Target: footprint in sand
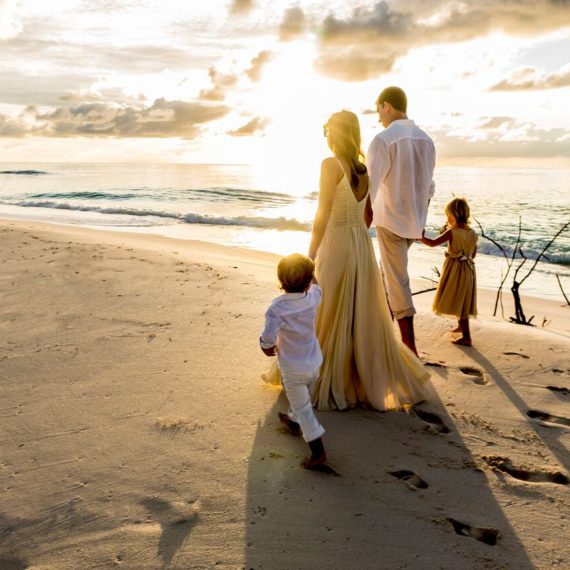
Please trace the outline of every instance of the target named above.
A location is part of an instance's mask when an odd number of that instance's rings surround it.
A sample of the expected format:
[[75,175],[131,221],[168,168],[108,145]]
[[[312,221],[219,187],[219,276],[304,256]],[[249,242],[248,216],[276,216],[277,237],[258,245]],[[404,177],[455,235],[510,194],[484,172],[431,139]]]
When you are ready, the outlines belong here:
[[446,364],[444,362],[440,361],[427,361],[423,363],[425,364],[423,365],[427,366],[441,368],[447,368]]
[[562,485],[568,485],[570,481],[566,475],[560,471],[549,470],[545,468],[541,469],[536,468],[518,467],[514,466],[510,458],[498,456],[483,456],[483,459],[489,466],[507,474],[516,479],[527,482],[536,483],[554,483]]
[[570,426],[570,419],[562,416],[559,416],[536,410],[527,410],[527,416],[533,419],[545,422],[550,423],[556,424],[564,426]]
[[474,383],[480,385],[488,385],[489,381],[481,370],[473,367],[460,367],[459,369],[465,376],[470,376]]
[[422,410],[414,406],[413,410],[418,417],[427,424],[430,429],[437,433],[441,433],[446,434],[450,432],[450,430],[444,423],[439,416],[433,413]]
[[461,522],[448,516],[447,520],[453,525],[454,530],[458,535],[470,537],[481,542],[494,546],[501,535],[500,530],[493,528],[474,527],[466,523]]
[[517,356],[521,357],[525,359],[529,359],[530,357],[527,355],[523,353],[513,352],[503,352],[504,355],[511,356]]
[[387,472],[392,476],[405,482],[411,490],[423,489],[428,488],[428,484],[418,475],[412,471],[406,470],[401,470],[399,471]]
[[566,396],[570,395],[570,389],[563,387],[551,386],[547,386],[546,389],[559,393],[564,396]]

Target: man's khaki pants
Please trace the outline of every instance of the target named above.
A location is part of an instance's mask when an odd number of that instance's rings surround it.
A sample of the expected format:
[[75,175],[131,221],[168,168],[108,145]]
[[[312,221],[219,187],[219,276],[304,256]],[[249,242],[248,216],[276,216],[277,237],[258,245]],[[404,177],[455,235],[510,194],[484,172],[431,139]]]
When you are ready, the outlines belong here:
[[383,275],[389,303],[391,311],[397,321],[405,317],[412,316],[416,313],[413,302],[408,271],[408,250],[415,240],[398,236],[385,228],[377,226],[376,230],[379,244],[381,259],[381,268]]

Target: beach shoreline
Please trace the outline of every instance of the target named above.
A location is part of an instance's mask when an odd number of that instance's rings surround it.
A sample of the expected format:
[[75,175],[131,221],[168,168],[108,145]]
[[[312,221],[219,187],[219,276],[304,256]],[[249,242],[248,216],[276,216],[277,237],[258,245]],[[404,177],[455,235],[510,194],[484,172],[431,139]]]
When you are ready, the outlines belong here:
[[[254,259],[259,263],[263,262],[271,271],[281,257],[279,253],[235,245],[225,245],[206,239],[190,239],[177,235],[176,230],[169,234],[152,231],[152,227],[130,228],[126,229],[61,223],[54,221],[40,221],[29,219],[3,218],[0,214],[0,225],[9,224],[16,228],[31,230],[35,228],[58,232],[68,236],[83,236],[100,243],[122,243],[131,247],[141,247],[156,251],[171,252],[179,248],[185,252],[202,251],[207,255],[226,259],[236,256],[241,259]],[[537,296],[522,290],[520,294],[523,307],[528,318],[535,316],[532,325],[544,328],[554,325],[555,331],[570,335],[570,324],[562,311],[566,304],[561,292],[558,297],[548,296]],[[430,311],[433,292],[421,293],[434,286],[430,280],[437,276],[411,278],[414,301],[419,308]],[[489,316],[493,314],[499,283],[497,278],[497,286],[478,286],[480,313]],[[502,298],[498,305],[496,318],[508,319],[514,315],[514,302],[510,289],[512,279],[507,279],[503,287]],[[418,243],[410,255],[410,263],[414,263],[414,257],[424,254],[430,249]],[[376,239],[372,239],[378,257]],[[444,253],[442,249],[436,253]]]
[[[432,372],[432,390],[423,415],[352,410],[345,413],[320,413],[331,462],[340,478],[305,472],[297,466],[306,452],[303,442],[282,433],[276,413],[287,408],[282,392],[261,382],[260,375],[270,362],[257,347],[265,309],[277,293],[276,254],[144,234],[0,219],[2,280],[0,383],[2,393],[0,482],[3,496],[0,551],[0,567],[41,570],[87,568],[318,568],[379,567],[394,568],[561,568],[570,562],[567,534],[570,425],[567,408],[570,379],[570,309],[554,301],[523,296],[523,307],[539,326],[525,327],[491,316],[496,291],[479,290],[479,316],[472,325],[474,348],[457,347],[448,342],[451,321],[431,314],[432,292],[415,296],[419,355]],[[510,315],[510,292],[505,292],[505,315]]]

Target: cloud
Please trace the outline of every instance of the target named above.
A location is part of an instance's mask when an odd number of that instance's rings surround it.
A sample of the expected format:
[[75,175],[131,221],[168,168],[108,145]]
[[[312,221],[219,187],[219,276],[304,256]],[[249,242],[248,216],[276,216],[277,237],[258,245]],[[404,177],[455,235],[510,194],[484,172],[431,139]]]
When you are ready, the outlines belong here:
[[570,138],[565,128],[542,129],[533,124],[527,123],[518,123],[513,119],[506,117],[498,117],[505,124],[509,121],[509,128],[505,130],[486,130],[481,137],[478,131],[476,139],[472,134],[454,133],[444,128],[429,130],[438,151],[438,158],[445,159],[490,158],[494,159],[505,158],[564,158],[570,156]]
[[357,39],[361,42],[375,41],[379,36],[391,37],[395,38],[402,35],[415,24],[411,15],[391,10],[387,2],[381,0],[371,8],[363,7],[358,7],[354,9],[352,16],[344,20],[338,19],[331,13],[323,20],[321,38],[326,42],[338,42],[353,41]]
[[93,84],[93,78],[85,75],[71,73],[64,75],[57,73],[49,75],[26,75],[17,70],[4,69],[0,73],[0,103],[24,105],[37,104],[56,106],[61,102],[62,93],[67,93],[79,90],[87,90]]
[[268,119],[259,117],[255,117],[247,123],[241,127],[235,130],[228,131],[227,134],[231,136],[250,136],[264,130],[268,123]]
[[342,79],[365,80],[386,72],[396,59],[406,54],[411,48],[438,43],[452,43],[465,41],[486,35],[494,31],[500,31],[510,35],[536,35],[570,25],[570,0],[515,0],[499,3],[489,0],[459,3],[454,0],[429,1],[421,5],[417,2],[402,3],[400,9],[393,8],[384,0],[371,7],[363,5],[355,8],[350,15],[341,18],[330,12],[323,20],[319,37],[321,52],[317,68],[325,74]]
[[229,90],[237,86],[240,80],[240,75],[245,74],[253,82],[258,81],[261,77],[262,70],[265,65],[273,56],[272,52],[267,50],[263,50],[251,60],[249,67],[238,73],[222,73],[213,66],[210,68],[208,73],[212,84],[212,88],[202,89],[199,94],[199,99],[210,101],[223,101]]
[[306,24],[305,14],[300,7],[291,7],[284,12],[283,18],[279,27],[279,35],[282,40],[291,40],[303,34],[305,30]]
[[246,14],[251,11],[254,7],[254,0],[232,0],[231,4],[229,8],[230,14],[235,15],[241,15]]
[[23,121],[1,114],[0,115],[0,137],[20,137],[26,135],[26,129]]
[[0,0],[0,39],[10,38],[16,36],[22,29],[22,24],[20,18],[18,7],[18,0]]
[[378,56],[372,55],[365,50],[354,48],[341,49],[335,48],[326,50],[317,57],[314,64],[316,69],[324,74],[334,78],[346,81],[361,81],[390,71],[396,59],[396,54],[387,54]]
[[263,50],[255,57],[251,61],[251,67],[245,71],[245,72],[251,81],[257,81],[260,79],[262,70],[265,64],[272,59],[273,55],[271,51],[267,50]]
[[500,127],[504,125],[510,125],[514,123],[513,118],[505,116],[496,116],[498,117],[484,118],[483,121],[478,126],[479,128],[486,129],[495,129]]
[[515,70],[510,77],[494,85],[489,89],[492,91],[515,91],[552,89],[570,86],[570,65],[566,65],[557,72],[551,73],[541,73],[536,67],[526,67]]
[[215,101],[224,101],[226,94],[226,92],[237,84],[239,79],[237,75],[231,74],[225,74],[218,71],[215,67],[211,67],[208,73],[213,86],[209,89],[204,89],[200,91],[199,98],[204,100]]
[[0,135],[5,136],[22,136],[26,135],[56,137],[89,136],[128,138],[153,137],[159,138],[168,137],[195,138],[199,133],[201,124],[221,118],[229,112],[229,108],[220,105],[212,106],[189,102],[158,99],[151,105],[146,107],[120,106],[97,102],[84,102],[74,106],[58,108],[51,112],[40,112],[34,107],[29,107],[17,118],[0,117]]
[[81,9],[87,12],[91,12],[98,13],[103,12],[111,14],[116,13],[119,11],[128,10],[140,6],[140,2],[133,0],[84,0]]

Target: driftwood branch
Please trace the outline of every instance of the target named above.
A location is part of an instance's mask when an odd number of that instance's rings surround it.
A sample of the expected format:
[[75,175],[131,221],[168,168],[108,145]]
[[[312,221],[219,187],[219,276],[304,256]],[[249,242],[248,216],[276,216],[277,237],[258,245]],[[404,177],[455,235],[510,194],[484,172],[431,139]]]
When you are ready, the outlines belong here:
[[[434,286],[430,288],[425,289],[415,292],[412,293],[412,296],[417,295],[424,293],[433,291],[437,289],[438,280],[432,278],[424,277],[422,278],[427,280],[431,282]],[[434,273],[438,278],[441,276],[438,268],[437,267],[433,267],[432,269]]]
[[[478,220],[474,216],[473,219],[479,227],[482,237],[495,245],[502,253],[507,263],[507,270],[502,277],[498,288],[493,311],[493,316],[496,316],[499,303],[501,303],[501,309],[504,317],[502,298],[502,292],[503,286],[509,274],[514,258],[511,258],[500,244],[492,238],[486,235],[482,226]],[[520,219],[519,221],[519,237],[517,240],[517,247],[520,239]]]
[[[522,260],[514,270],[513,281],[511,288],[515,304],[515,317],[510,317],[510,320],[518,324],[531,325],[534,315],[527,319],[524,313],[520,297],[519,290],[522,284],[532,273],[541,259],[548,259],[546,252],[554,242],[570,225],[570,221],[563,225],[560,229],[544,247],[527,273],[519,280],[517,280],[518,274],[525,265],[528,260],[522,249],[521,245],[522,221],[519,216],[519,225],[516,243],[510,256],[507,253],[503,247],[495,240],[486,235],[481,224],[474,218],[481,231],[481,236],[495,245],[502,253],[505,258],[507,265],[507,271],[502,275],[495,302],[495,306],[493,316],[496,315],[498,304],[500,299],[502,305],[502,289],[516,258],[517,251]],[[570,302],[563,289],[558,274],[556,276],[566,302],[570,305]]]
[[560,278],[558,274],[556,274],[556,278],[560,287],[561,291],[563,296],[566,301],[567,305],[569,305],[570,307],[570,300],[566,294],[562,286]]
[[424,293],[433,291],[437,289],[437,287],[433,287],[431,288],[425,289],[418,291],[412,293],[412,296],[417,295]]
[[541,253],[537,257],[534,264],[526,275],[521,279],[520,284],[522,284],[530,275],[542,257],[546,257],[545,253],[562,232],[564,232],[570,225],[570,221],[563,225],[560,229],[548,243],[543,249]]

